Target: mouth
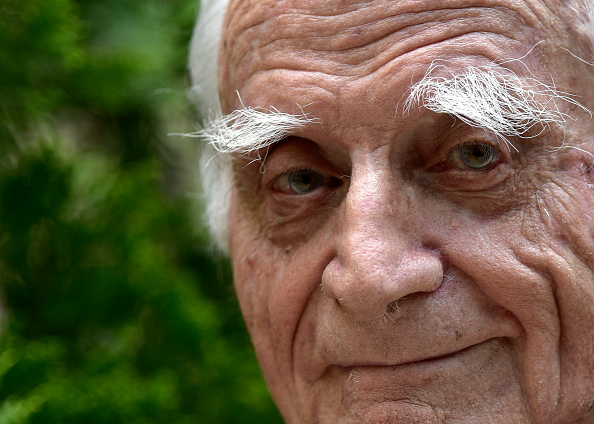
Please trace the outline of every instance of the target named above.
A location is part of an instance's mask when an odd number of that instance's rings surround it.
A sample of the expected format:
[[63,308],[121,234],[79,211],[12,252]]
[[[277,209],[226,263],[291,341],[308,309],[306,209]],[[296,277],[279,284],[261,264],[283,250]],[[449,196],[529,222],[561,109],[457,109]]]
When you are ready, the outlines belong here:
[[444,346],[444,350],[436,352],[423,351],[381,361],[370,360],[345,362],[326,367],[324,373],[316,380],[307,382],[307,388],[316,387],[315,393],[322,393],[323,404],[331,410],[335,404],[345,416],[357,418],[349,422],[397,423],[420,422],[436,424],[446,420],[432,414],[446,410],[466,412],[477,405],[483,405],[486,398],[495,399],[497,404],[502,405],[509,401],[513,402],[521,397],[521,390],[517,378],[516,352],[513,340],[505,337],[493,337],[469,345],[465,344],[458,347]]
[[[419,391],[424,392],[428,390],[440,393],[447,387],[454,391],[458,390],[463,391],[470,384],[476,384],[477,375],[498,375],[493,369],[512,362],[509,357],[509,351],[503,347],[510,341],[503,338],[492,338],[469,346],[429,355],[425,353],[392,361],[355,361],[332,365],[326,368],[324,375],[342,382],[340,386],[356,400],[363,393],[368,392],[373,399],[393,399],[403,396],[413,395]],[[371,394],[377,394],[375,398]]]
[[406,358],[397,361],[391,362],[382,361],[340,362],[335,365],[348,371],[359,369],[384,368],[404,368],[412,366],[422,366],[429,367],[435,365],[445,365],[445,362],[455,360],[463,357],[484,346],[491,345],[494,339],[487,339],[487,340],[444,353],[440,353],[431,355],[419,355],[418,357]]

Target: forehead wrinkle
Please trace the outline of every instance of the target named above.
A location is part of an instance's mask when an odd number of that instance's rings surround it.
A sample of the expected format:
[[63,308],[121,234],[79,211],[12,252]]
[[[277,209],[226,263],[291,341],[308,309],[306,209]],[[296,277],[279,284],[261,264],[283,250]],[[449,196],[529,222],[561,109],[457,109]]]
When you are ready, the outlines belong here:
[[461,19],[480,16],[486,11],[497,11],[510,20],[509,13],[511,11],[519,26],[528,26],[523,16],[509,8],[466,5],[462,7],[444,7],[419,13],[412,12],[400,13],[390,13],[384,10],[379,13],[375,13],[370,16],[364,14],[354,22],[346,17],[341,18],[321,16],[302,15],[283,15],[276,17],[280,31],[271,35],[269,43],[280,40],[297,40],[302,39],[304,33],[317,34],[309,37],[302,44],[306,46],[315,45],[314,50],[330,50],[334,51],[351,50],[368,45],[377,40],[406,29],[414,29],[423,24],[434,24],[439,21],[451,21],[455,19],[449,16],[457,16]]
[[[435,19],[435,12],[461,11],[465,13],[474,8],[485,10],[502,10],[508,18],[512,15],[519,20],[518,25],[543,28],[542,24],[524,3],[516,2],[509,4],[497,0],[486,3],[458,5],[454,2],[407,2],[403,1],[393,2],[374,2],[380,6],[367,6],[354,10],[344,10],[333,6],[338,13],[329,16],[323,14],[320,5],[310,5],[310,9],[297,9],[266,7],[264,2],[259,3],[251,9],[238,11],[243,13],[229,13],[235,18],[230,18],[227,27],[229,42],[242,39],[245,31],[266,24],[266,30],[270,31],[267,35],[263,33],[258,34],[260,39],[266,37],[272,39],[297,39],[308,33],[317,34],[326,43],[335,41],[326,38],[341,36],[347,39],[342,43],[355,42],[354,46],[366,44],[355,40],[367,37],[379,38],[368,31],[379,26],[380,36],[382,31],[396,32],[401,28],[416,24],[411,22],[418,20],[428,22]],[[363,34],[361,30],[367,30],[369,34]],[[349,47],[332,47],[346,49]]]
[[[272,62],[268,67],[273,67],[276,62],[292,62],[296,59],[306,57],[313,60],[327,60],[336,64],[345,65],[352,71],[353,66],[364,66],[374,61],[382,62],[383,57],[399,57],[404,52],[414,51],[418,47],[434,45],[449,40],[472,34],[500,37],[516,42],[526,37],[519,36],[496,25],[489,27],[483,22],[477,22],[476,18],[481,12],[476,10],[476,16],[470,17],[466,14],[462,16],[442,16],[438,19],[428,22],[422,22],[412,21],[395,31],[391,29],[375,34],[373,38],[360,39],[360,44],[348,41],[349,45],[342,43],[349,37],[338,40],[334,37],[311,36],[300,39],[285,38],[272,40],[260,47],[262,55],[266,57],[268,62]],[[302,60],[304,66],[311,68],[319,68],[314,65]],[[241,55],[239,61],[246,57]]]
[[[277,66],[262,66],[244,80],[242,91],[242,95],[247,94],[246,98],[255,99],[259,98],[258,92],[251,89],[252,85],[258,86],[259,82],[273,79],[291,89],[291,93],[305,91],[298,88],[306,82],[318,90],[328,93],[335,99],[341,89],[352,83],[364,84],[380,72],[384,73],[383,77],[391,78],[397,73],[411,73],[411,84],[415,74],[416,68],[430,65],[423,56],[425,50],[434,48],[440,43],[459,44],[461,48],[469,44],[464,39],[464,34],[448,40],[424,46],[420,48],[411,48],[398,54],[396,58],[387,53],[360,66],[357,73],[351,72],[330,72],[333,70],[321,66],[301,67],[296,63],[291,67],[285,64],[274,64]],[[473,44],[474,53],[465,55],[466,62],[473,59],[486,63],[491,63],[500,58],[493,54],[499,48],[495,42],[482,40],[482,42]],[[402,88],[407,91],[408,87],[395,87],[394,98],[402,96]],[[307,95],[301,100],[311,102],[312,97]],[[330,85],[319,85],[320,81],[332,82]],[[386,90],[392,90],[391,83],[387,81]],[[299,86],[292,85],[290,81],[297,81]],[[346,66],[345,70],[352,70],[351,66]],[[456,55],[452,54],[443,56],[447,58]],[[340,63],[333,62],[338,66]],[[420,61],[417,56],[421,57]]]
[[[281,69],[290,69],[302,71],[320,71],[338,76],[353,76],[374,71],[400,55],[424,46],[460,36],[480,37],[485,40],[491,37],[503,37],[512,42],[519,44],[527,38],[526,34],[516,33],[519,25],[526,26],[527,19],[515,10],[500,7],[488,9],[490,19],[485,19],[484,8],[467,7],[463,8],[450,8],[436,15],[432,14],[397,15],[369,20],[362,27],[358,24],[345,27],[341,22],[323,20],[319,23],[303,22],[292,15],[272,19],[288,20],[286,25],[275,25],[260,18],[256,26],[246,29],[244,34],[234,36],[228,49],[228,53],[232,51],[231,64],[222,68],[228,71],[226,80],[230,82],[234,76],[245,79],[258,70]],[[506,10],[512,10],[512,19]],[[361,35],[354,36],[359,30]],[[492,42],[493,46],[500,44]]]

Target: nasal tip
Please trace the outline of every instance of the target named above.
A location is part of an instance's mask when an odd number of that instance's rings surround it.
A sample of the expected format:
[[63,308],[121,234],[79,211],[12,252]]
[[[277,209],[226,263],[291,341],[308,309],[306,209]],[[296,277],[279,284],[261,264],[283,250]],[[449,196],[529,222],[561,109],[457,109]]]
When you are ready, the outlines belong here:
[[398,308],[398,302],[418,293],[431,293],[441,286],[443,278],[443,269],[440,259],[429,253],[418,253],[413,256],[404,258],[388,267],[380,266],[360,267],[353,263],[342,264],[338,259],[334,259],[325,269],[322,280],[323,292],[328,296],[335,299],[342,309],[358,321],[370,321],[394,313]]

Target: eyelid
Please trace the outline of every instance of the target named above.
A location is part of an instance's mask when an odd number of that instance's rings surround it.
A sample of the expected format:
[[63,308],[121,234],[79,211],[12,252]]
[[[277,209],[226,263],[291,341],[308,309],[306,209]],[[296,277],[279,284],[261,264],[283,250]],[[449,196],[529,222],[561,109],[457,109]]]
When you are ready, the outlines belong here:
[[[491,143],[487,143],[476,141],[470,141],[459,144],[451,148],[448,152],[448,156],[447,160],[452,164],[455,162],[461,162],[456,165],[461,165],[456,169],[474,171],[485,171],[490,169],[502,161],[502,153],[500,148],[494,147]],[[493,157],[494,161],[482,167],[473,168],[471,165],[465,164],[462,157],[455,157],[456,154],[462,154],[465,147],[474,147],[478,146],[486,151],[489,149],[497,156]]]
[[271,189],[274,184],[284,177],[292,173],[302,171],[310,171],[322,175],[327,179],[341,175],[345,172],[340,166],[336,166],[336,162],[333,157],[330,157],[320,152],[317,144],[305,139],[289,138],[274,146],[267,154],[262,168],[260,187],[265,190]]
[[499,162],[511,162],[511,148],[505,148],[502,143],[507,143],[495,138],[494,136],[491,138],[487,136],[478,137],[470,135],[467,135],[463,137],[458,137],[454,134],[450,134],[444,141],[442,141],[428,160],[427,165],[428,170],[448,161],[449,156],[457,149],[459,149],[464,146],[474,145],[476,144],[489,146],[499,152]]
[[287,176],[292,173],[294,172],[305,171],[312,171],[317,172],[323,175],[323,173],[316,169],[312,167],[302,166],[296,166],[298,167],[291,168],[273,177],[271,181],[265,184],[266,189],[272,189],[274,184],[280,179]]
[[[335,189],[341,187],[343,184],[343,176],[336,176],[331,173],[323,172],[311,167],[297,167],[288,170],[274,177],[270,183],[266,186],[268,190],[277,192],[281,194],[295,196],[304,196],[309,194],[313,194],[320,189]],[[318,174],[321,180],[320,184],[306,192],[298,192],[294,190],[286,191],[274,187],[278,181],[285,177],[289,177],[291,174],[300,172],[301,171],[306,171]]]
[[[455,141],[450,137],[451,142],[442,144],[433,154],[432,158],[423,166],[424,172],[420,175],[424,185],[433,186],[435,190],[453,193],[461,193],[480,192],[501,189],[517,164],[517,157],[514,161],[513,153],[499,142],[482,138],[475,138],[467,137],[465,141]],[[499,153],[497,160],[490,166],[483,168],[460,168],[452,165],[448,157],[456,149],[469,144],[481,144],[494,149]]]

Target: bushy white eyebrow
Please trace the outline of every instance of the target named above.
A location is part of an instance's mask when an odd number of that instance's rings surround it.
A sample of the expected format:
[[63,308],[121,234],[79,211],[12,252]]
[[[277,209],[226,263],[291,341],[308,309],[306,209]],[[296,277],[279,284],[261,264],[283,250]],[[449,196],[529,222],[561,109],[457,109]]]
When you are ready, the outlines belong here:
[[205,216],[212,237],[220,251],[228,253],[227,239],[227,220],[229,209],[231,188],[233,181],[231,159],[230,153],[248,154],[270,146],[280,141],[306,125],[317,121],[303,113],[296,115],[280,112],[274,108],[266,112],[247,107],[233,111],[229,114],[211,118],[206,124],[202,130],[184,135],[191,137],[198,137],[206,143],[203,147],[200,168],[201,181],[206,205]]
[[[521,78],[510,72],[505,74],[494,68],[468,68],[465,73],[446,77],[431,76],[437,68],[447,69],[447,65],[432,65],[421,80],[412,86],[404,105],[405,115],[414,107],[422,107],[437,113],[449,114],[471,126],[485,129],[507,141],[509,137],[527,138],[535,136],[556,124],[562,126],[569,116],[559,110],[558,102],[570,103],[588,112],[575,98],[533,78]],[[308,124],[317,121],[304,113],[296,114],[283,113],[273,108],[266,112],[247,107],[210,120],[202,130],[185,135],[200,138],[213,147],[218,153],[235,153],[246,154],[273,145]]]
[[190,136],[199,137],[214,148],[218,153],[236,153],[245,154],[268,147],[280,141],[310,123],[317,121],[303,113],[297,115],[280,112],[273,108],[268,112],[264,112],[248,107],[234,111],[229,114],[210,120],[202,130],[187,135]]
[[559,110],[559,103],[568,103],[578,107],[589,113],[573,96],[562,92],[533,78],[520,78],[511,72],[505,73],[493,67],[485,68],[468,68],[465,73],[446,77],[431,76],[439,68],[447,69],[446,65],[433,65],[428,70],[422,80],[412,86],[408,97],[404,104],[404,112],[408,114],[413,107],[422,107],[437,113],[444,113],[456,117],[470,126],[482,128],[492,132],[513,147],[507,137],[527,138],[536,136],[554,125],[563,126],[569,116]]
[[[508,137],[532,137],[554,125],[563,125],[570,117],[559,110],[559,104],[568,103],[588,112],[574,97],[532,78],[521,78],[511,73],[504,74],[496,68],[469,68],[460,75],[435,76],[433,72],[440,66],[447,70],[445,65],[431,66],[420,82],[413,85],[404,104],[405,113],[416,107],[451,115],[471,126],[478,127],[491,131],[503,140],[508,141]],[[303,112],[297,115],[280,112],[274,108],[266,111],[246,107],[222,116],[218,115],[210,119],[202,130],[185,135],[200,138],[206,142],[201,161],[201,177],[206,206],[206,218],[213,238],[221,251],[227,252],[227,219],[229,207],[229,195],[233,181],[230,153],[247,154],[270,146],[317,120]]]

